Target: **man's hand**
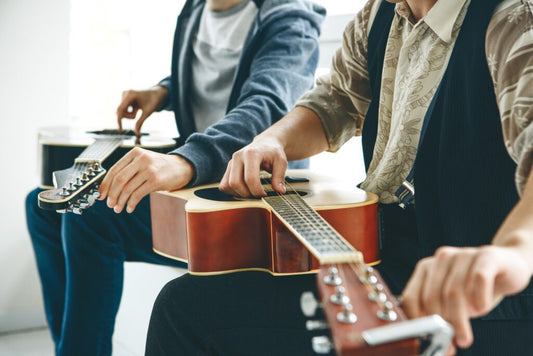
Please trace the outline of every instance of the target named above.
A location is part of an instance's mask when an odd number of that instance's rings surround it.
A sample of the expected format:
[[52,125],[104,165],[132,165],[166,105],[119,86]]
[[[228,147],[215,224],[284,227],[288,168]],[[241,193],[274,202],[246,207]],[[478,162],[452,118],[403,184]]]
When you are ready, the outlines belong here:
[[309,157],[327,149],[328,145],[325,132],[319,117],[312,110],[302,107],[296,107],[282,119],[254,138],[253,142],[234,154],[221,181],[219,189],[227,193],[244,197],[255,196],[265,196],[266,193],[260,182],[260,170],[268,170],[272,175],[271,181],[273,189],[280,194],[285,193],[284,177],[287,168],[288,160],[297,160]]
[[126,212],[131,213],[142,198],[152,192],[159,190],[171,190],[180,189],[191,181],[194,175],[194,169],[191,163],[179,155],[170,155],[158,153],[136,147],[130,151],[110,169],[100,185],[99,191],[101,195],[100,200],[107,198],[107,205],[117,213],[121,212],[126,205],[127,207]]
[[160,108],[167,99],[169,94],[167,89],[161,86],[155,86],[145,90],[138,91],[136,90],[127,90],[122,93],[122,99],[117,109],[117,118],[119,130],[122,130],[122,118],[135,119],[139,110],[141,110],[141,115],[137,121],[135,127],[135,133],[140,136],[142,126],[145,120],[156,110]]
[[517,293],[524,289],[529,283],[531,276],[529,265],[524,249],[519,246],[504,247],[491,245],[481,247],[471,248],[441,247],[437,250],[434,256],[423,259],[417,264],[416,268],[403,293],[403,307],[408,317],[415,318],[434,314],[438,314],[451,323],[455,330],[455,344],[461,348],[468,348],[473,343],[473,335],[469,319],[485,315],[490,311],[506,296]]
[[257,196],[266,196],[266,193],[261,184],[260,179],[260,171],[263,169],[272,173],[272,187],[279,193],[285,193],[284,179],[287,166],[287,159],[282,145],[275,139],[268,137],[266,138],[258,138],[250,144],[242,149],[234,153],[232,159],[228,164],[227,169],[220,183],[219,189],[229,194],[237,195],[242,197]]

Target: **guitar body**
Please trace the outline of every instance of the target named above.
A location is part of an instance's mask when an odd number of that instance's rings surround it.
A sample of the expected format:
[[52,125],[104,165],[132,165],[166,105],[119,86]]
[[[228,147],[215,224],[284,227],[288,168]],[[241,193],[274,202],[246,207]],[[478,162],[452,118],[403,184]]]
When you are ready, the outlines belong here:
[[[39,129],[38,138],[41,163],[41,177],[40,186],[45,189],[49,189],[53,188],[53,172],[62,170],[71,166],[74,161],[82,152],[86,148],[94,141],[94,137],[104,132],[110,132],[114,130],[86,131],[79,128],[64,126],[59,126],[55,127],[46,127]],[[123,156],[132,148],[137,146],[162,153],[167,153],[176,147],[176,141],[172,138],[167,138],[155,135],[142,135],[140,142],[136,142],[135,137],[125,139],[121,145],[103,162],[106,167],[110,167]]]
[[[266,270],[276,275],[306,273],[318,270],[319,262],[293,233],[272,211],[267,204],[258,199],[238,200],[218,191],[217,185],[213,184],[174,192],[157,192],[150,195],[152,222],[153,246],[155,251],[168,257],[188,262],[190,272],[194,274],[210,274],[252,269]],[[379,260],[377,196],[358,189],[349,184],[339,182],[325,176],[306,170],[292,170],[287,173],[291,177],[308,178],[309,182],[290,183],[310,206],[314,208],[327,222],[358,250],[362,252],[367,263],[373,263]]]

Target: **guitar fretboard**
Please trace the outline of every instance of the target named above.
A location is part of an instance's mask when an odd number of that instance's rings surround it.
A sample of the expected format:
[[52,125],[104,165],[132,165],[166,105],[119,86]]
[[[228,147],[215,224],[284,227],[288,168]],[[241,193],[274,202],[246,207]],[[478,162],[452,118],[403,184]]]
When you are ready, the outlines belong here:
[[268,195],[262,199],[272,208],[274,212],[321,263],[329,263],[358,262],[362,260],[361,254],[356,250],[327,222],[287,183],[288,192],[285,194],[279,194],[272,190],[270,179],[262,179],[263,186]]
[[90,145],[75,159],[75,163],[85,163],[98,162],[100,163],[104,160],[118,147],[119,147],[123,140],[123,138],[96,138],[94,142]]

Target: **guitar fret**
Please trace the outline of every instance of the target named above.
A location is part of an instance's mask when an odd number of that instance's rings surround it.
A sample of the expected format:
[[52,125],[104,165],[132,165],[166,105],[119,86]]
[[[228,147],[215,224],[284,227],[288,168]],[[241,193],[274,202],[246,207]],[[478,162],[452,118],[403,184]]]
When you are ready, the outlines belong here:
[[306,203],[298,193],[292,192],[282,195],[275,193],[270,187],[270,182],[263,179],[266,183],[264,187],[268,195],[262,199],[268,203],[283,221],[302,239],[309,244],[311,248],[315,251],[318,259],[339,258],[344,258],[348,261],[353,260],[358,258],[357,251],[342,238],[317,212]]
[[119,146],[122,142],[122,138],[109,138],[101,139],[97,138],[94,143],[87,147],[75,160],[75,162],[87,162],[85,163],[94,162],[101,162]]

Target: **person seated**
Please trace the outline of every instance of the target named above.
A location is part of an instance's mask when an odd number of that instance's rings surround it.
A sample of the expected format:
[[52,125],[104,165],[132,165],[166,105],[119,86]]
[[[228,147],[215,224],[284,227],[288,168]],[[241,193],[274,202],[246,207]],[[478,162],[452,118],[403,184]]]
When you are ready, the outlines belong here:
[[[454,344],[458,355],[533,355],[533,287],[530,282],[533,274],[533,123],[533,12],[530,3],[517,0],[415,0],[395,1],[369,0],[345,30],[342,46],[333,58],[330,75],[320,79],[316,88],[304,95],[289,114],[255,138],[251,144],[235,153],[220,184],[221,191],[242,196],[266,196],[259,178],[261,168],[272,172],[272,189],[283,195],[285,191],[284,176],[288,160],[301,159],[326,150],[335,151],[353,135],[361,135],[367,176],[360,187],[380,196],[381,263],[377,267],[393,293],[402,296],[403,309],[411,319],[438,313],[455,328]],[[160,293],[154,305],[147,338],[146,355],[197,354],[222,355],[311,355],[311,332],[306,331],[298,305],[301,292],[308,290],[317,291],[313,275],[274,277],[266,273],[248,271],[224,275],[198,276],[186,274],[168,283]]]
[[[167,155],[135,147],[110,168],[99,189],[101,196],[99,201],[80,216],[69,214],[62,215],[40,209],[37,204],[38,189],[31,192],[26,199],[27,221],[42,286],[46,315],[57,355],[111,355],[115,319],[122,294],[124,261],[136,261],[184,267],[184,263],[158,255],[152,251],[149,193],[158,190],[173,190],[220,180],[233,153],[247,144],[257,135],[288,112],[302,93],[312,87],[318,59],[318,38],[325,11],[321,6],[306,1],[290,0],[281,2],[273,0],[187,0],[179,16],[175,33],[171,75],[150,89],[125,91],[117,111],[119,128],[123,119],[137,119],[135,129],[138,135],[144,122],[154,111],[166,109],[174,112],[179,133],[179,147]],[[306,167],[308,161],[294,162],[294,167]]]

